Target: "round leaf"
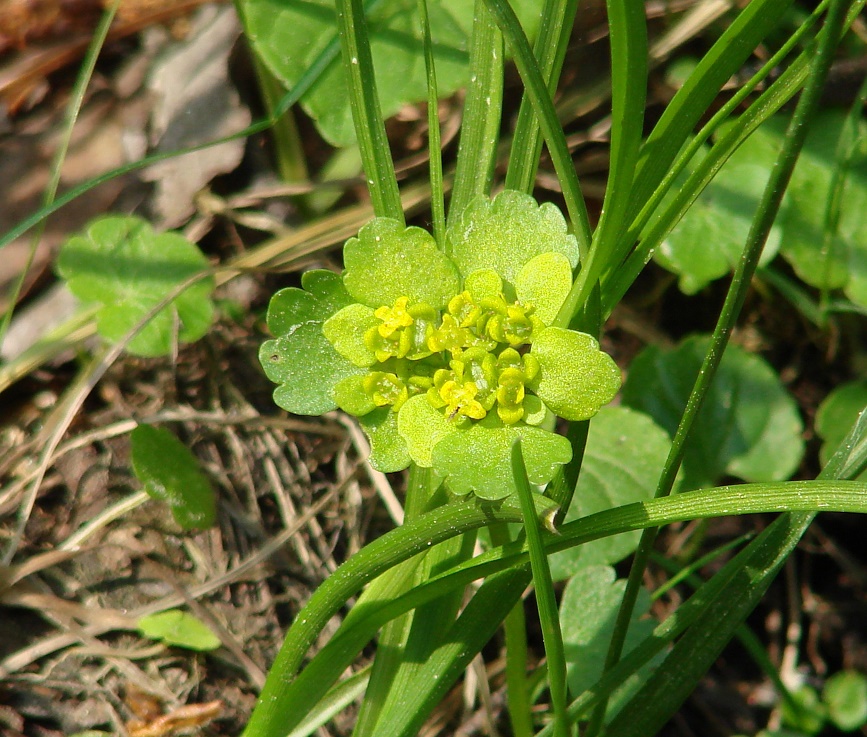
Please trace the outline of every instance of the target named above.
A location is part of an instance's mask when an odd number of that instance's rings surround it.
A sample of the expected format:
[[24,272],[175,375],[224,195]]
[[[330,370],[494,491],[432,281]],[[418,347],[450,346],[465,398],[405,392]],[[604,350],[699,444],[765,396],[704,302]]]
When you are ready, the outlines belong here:
[[535,338],[531,352],[539,361],[541,371],[533,386],[534,391],[554,414],[569,420],[586,420],[596,414],[600,408],[612,400],[620,387],[621,379],[620,370],[609,355],[599,350],[599,343],[591,335],[555,327],[543,329]]
[[[208,261],[196,245],[177,233],[167,232],[157,235],[146,221],[133,216],[109,216],[92,221],[83,235],[72,237],[63,244],[57,262],[58,273],[66,280],[72,293],[84,302],[96,302],[104,305],[96,315],[99,334],[108,341],[117,341],[144,319],[145,315],[181,283],[209,268]],[[192,285],[155,316],[126,347],[130,353],[146,356],[171,354],[176,334],[181,343],[199,340],[207,331],[213,319],[213,304],[209,296],[214,288],[213,278],[206,278]]]
[[[753,216],[777,156],[779,140],[761,129],[746,140],[740,148],[733,154],[699,196],[655,253],[655,260],[669,270],[679,275],[679,287],[685,294],[694,294],[710,282],[727,274],[736,266],[746,243]],[[769,263],[780,247],[782,228],[776,224],[771,230],[762,255],[761,264]],[[672,198],[686,180],[688,172],[684,172],[672,188]],[[701,160],[702,156],[697,156],[691,164],[694,168]],[[783,211],[788,200],[784,199]]]
[[[654,496],[656,483],[667,457],[671,444],[667,433],[646,415],[625,407],[604,407],[591,421],[583,460],[576,490],[564,521],[569,521],[600,511],[618,506],[650,499]],[[603,538],[550,556],[551,574],[554,579],[564,579],[581,568],[592,565],[617,563],[634,551],[641,533],[637,531]]]
[[401,408],[398,413],[397,427],[400,434],[404,439],[410,456],[419,465],[423,467],[429,467],[433,464],[432,449],[442,438],[458,431],[457,427],[444,416],[442,412],[432,407],[425,395],[416,395],[408,400]]
[[572,268],[567,258],[562,253],[546,253],[535,257],[526,263],[517,275],[515,281],[515,288],[518,299],[523,303],[528,303],[534,305],[536,316],[548,325],[554,321],[572,286]]
[[338,353],[324,335],[323,326],[327,319],[353,302],[339,275],[324,270],[308,271],[302,278],[303,290],[292,288],[281,290],[274,295],[269,305],[267,321],[275,339],[264,342],[260,349],[259,359],[268,378],[281,386],[274,390],[274,400],[277,405],[295,414],[318,415],[336,408],[337,404],[333,395],[334,386],[342,379],[364,372]]
[[820,405],[815,418],[815,430],[824,441],[820,450],[820,459],[823,465],[828,461],[854,424],[858,416],[867,406],[867,381],[863,380],[841,385],[832,391]]
[[[861,306],[867,306],[867,220],[863,217],[867,207],[867,147],[854,145],[857,139],[864,140],[867,135],[867,126],[862,119],[855,129],[848,125],[846,112],[828,110],[819,114],[812,123],[788,189],[791,205],[781,218],[783,237],[781,253],[804,282],[819,288],[842,288],[848,297]],[[841,139],[850,158],[845,164],[844,190],[839,200],[839,216],[834,236],[826,240],[826,222],[829,200],[832,196],[832,182],[839,173],[837,148]],[[786,116],[778,116],[762,127],[780,140],[785,134]]]
[[520,192],[507,190],[500,193],[494,200],[478,199],[469,206],[448,230],[447,236],[450,252],[462,274],[466,276],[480,269],[492,269],[512,284],[526,263],[539,254],[554,252],[564,255],[573,269],[578,263],[578,248],[576,239],[567,232],[567,224],[561,212],[549,202],[539,206],[532,197]]
[[362,367],[371,367],[376,361],[376,355],[365,343],[364,336],[368,329],[376,326],[379,322],[375,316],[372,308],[357,303],[353,303],[345,307],[328,319],[323,325],[323,332],[328,341],[332,344],[339,354],[357,366]]
[[216,517],[216,508],[214,491],[208,479],[201,471],[197,459],[169,430],[148,425],[139,425],[131,434],[131,456],[134,473],[151,497],[168,504],[176,521],[185,529],[206,528],[214,525]]
[[198,651],[207,651],[219,648],[221,644],[220,640],[205,623],[192,615],[180,610],[170,610],[142,617],[137,624],[138,631],[144,636],[152,639],[161,641],[168,645],[181,647],[186,649]]
[[398,221],[387,218],[377,218],[363,227],[357,237],[348,240],[343,251],[345,268],[344,282],[348,291],[356,300],[373,308],[393,305],[399,297],[408,297],[411,305],[422,301],[437,309],[444,308],[449,299],[460,291],[460,279],[453,263],[438,249],[432,235],[417,227],[404,228]]
[[409,453],[406,442],[398,431],[397,416],[389,407],[383,407],[372,411],[358,419],[371,444],[371,453],[369,461],[374,468],[384,473],[396,472],[402,470],[408,466],[412,460]]
[[[602,674],[609,642],[625,587],[625,579],[616,580],[615,570],[607,566],[592,566],[582,570],[569,581],[563,591],[560,607],[560,614],[565,656],[567,661],[567,679],[571,693],[577,696],[593,685]],[[656,622],[645,616],[650,606],[650,598],[647,590],[641,589],[628,629],[624,651],[628,652],[652,634]],[[662,652],[625,681],[614,693],[609,706],[608,717],[620,710],[630,695],[636,691],[666,655]]]
[[[241,0],[240,5],[249,39],[257,53],[287,89],[292,89],[337,35],[333,0],[307,0],[301,3],[282,0]],[[398,0],[387,0],[367,16],[368,31],[375,70],[375,80],[380,107],[385,117],[391,116],[408,104],[427,99],[427,81],[419,19],[414,4]],[[469,56],[467,50],[473,19],[473,4],[463,0],[440,0],[428,8],[439,96],[446,97],[467,84]],[[349,146],[356,138],[348,97],[346,77],[339,57],[330,63],[318,80],[302,98],[302,106],[315,122],[322,136],[334,146]],[[540,18],[538,0],[511,0],[529,39],[535,38]]]
[[842,731],[851,732],[859,729],[867,723],[867,678],[864,674],[849,670],[836,673],[827,679],[823,691],[823,700],[827,706],[829,719]]
[[[683,489],[693,489],[711,486],[724,475],[734,475],[749,481],[784,480],[795,471],[803,454],[802,425],[795,402],[786,392],[772,368],[762,359],[735,346],[729,346],[694,425],[683,463]],[[656,347],[648,347],[633,361],[623,392],[623,402],[648,414],[672,435],[675,431],[708,346],[708,338],[694,335],[672,350],[664,351]]]
[[303,289],[291,288],[283,289],[274,294],[269,304],[267,318],[268,327],[273,336],[285,336],[298,326],[313,321],[323,322],[343,308],[352,303],[352,298],[346,291],[341,277],[333,272],[322,270],[314,270],[305,273],[301,278]]
[[298,326],[288,335],[264,342],[260,349],[259,359],[269,379],[279,385],[274,391],[274,400],[277,405],[292,413],[306,415],[318,415],[337,408],[333,390],[336,384],[349,376],[366,373],[364,369],[357,367],[338,353],[324,335],[320,322],[310,322]]
[[433,450],[433,466],[440,473],[447,476],[447,482],[453,493],[464,494],[472,491],[481,498],[491,500],[500,499],[517,492],[511,468],[511,449],[515,439],[520,438],[528,477],[531,483],[541,485],[550,481],[559,466],[568,462],[572,455],[571,445],[565,437],[531,426],[488,427],[478,422],[467,429],[448,434],[435,444]]

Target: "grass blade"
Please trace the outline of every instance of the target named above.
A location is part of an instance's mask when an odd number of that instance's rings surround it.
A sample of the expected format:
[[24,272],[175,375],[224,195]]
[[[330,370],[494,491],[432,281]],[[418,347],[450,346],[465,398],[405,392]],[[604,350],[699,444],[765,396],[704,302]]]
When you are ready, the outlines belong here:
[[739,70],[750,53],[780,21],[792,0],[755,0],[746,6],[713,46],[703,57],[684,85],[674,97],[642,147],[635,179],[629,218],[634,218],[642,204],[651,196],[689,135],[710,106],[724,83]]
[[589,219],[574,164],[541,71],[527,39],[513,10],[506,0],[483,0],[493,15],[508,44],[525,87],[525,91],[532,103],[560,182],[574,234],[577,238],[583,261],[588,251],[591,238]]
[[491,15],[485,7],[483,0],[476,0],[470,52],[470,83],[467,89],[454,183],[449,208],[449,222],[457,217],[477,196],[489,195],[496,161],[496,152],[500,129],[503,85],[503,46],[502,37]]
[[569,737],[570,732],[566,704],[567,700],[566,683],[566,665],[563,642],[553,584],[538,519],[534,508],[532,496],[519,439],[512,445],[511,462],[522,512],[540,621],[547,661],[547,671],[554,715],[554,737]]
[[440,127],[438,113],[438,102],[437,81],[430,25],[426,0],[418,0],[418,6],[422,28],[427,84],[428,141],[429,145],[429,175],[431,187],[431,206],[434,238],[441,249],[445,239],[445,214]]
[[[571,34],[577,8],[578,0],[545,0],[539,34],[534,45],[534,52],[550,95],[555,92]],[[505,182],[505,188],[532,193],[542,147],[541,131],[529,97],[524,95],[521,102],[511,148]]]
[[377,95],[373,64],[363,7],[361,0],[336,0],[337,16],[345,70],[349,80],[350,103],[358,142],[374,211],[377,216],[394,218],[400,222],[404,221],[396,176]]

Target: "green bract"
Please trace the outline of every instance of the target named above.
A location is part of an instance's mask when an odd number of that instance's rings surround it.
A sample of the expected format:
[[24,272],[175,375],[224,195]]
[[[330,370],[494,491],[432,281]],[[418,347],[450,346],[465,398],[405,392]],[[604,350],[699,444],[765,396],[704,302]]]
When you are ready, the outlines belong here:
[[516,437],[522,440],[529,479],[538,485],[550,481],[557,467],[572,458],[568,440],[550,431],[555,415],[571,420],[587,420],[612,399],[620,386],[620,371],[591,336],[551,325],[571,287],[579,249],[560,212],[551,205],[539,205],[527,195],[507,190],[493,200],[476,201],[447,232],[448,257],[426,231],[385,218],[374,219],[345,244],[343,277],[325,271],[306,272],[301,289],[285,289],[273,296],[267,320],[275,339],[264,342],[259,356],[268,376],[279,385],[274,394],[276,404],[296,414],[318,414],[338,408],[358,417],[372,444],[371,463],[382,472],[398,471],[413,461],[444,476],[455,493],[474,491],[483,498],[496,499],[512,493],[509,452]]

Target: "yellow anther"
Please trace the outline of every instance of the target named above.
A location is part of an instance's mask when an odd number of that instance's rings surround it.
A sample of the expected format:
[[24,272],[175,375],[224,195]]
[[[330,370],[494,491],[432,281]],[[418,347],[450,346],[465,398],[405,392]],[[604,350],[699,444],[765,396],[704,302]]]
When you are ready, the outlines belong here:
[[464,328],[472,326],[476,323],[481,314],[480,308],[476,305],[468,291],[464,291],[451,299],[448,304],[448,312],[456,321],[459,326]]
[[458,415],[466,416],[472,419],[481,419],[486,416],[486,411],[482,405],[476,398],[479,390],[473,382],[465,382],[461,384],[454,380],[448,380],[439,389],[440,398],[445,402],[447,416],[451,419]]
[[407,310],[408,302],[408,297],[399,297],[395,302],[394,307],[382,306],[375,310],[374,315],[382,321],[382,324],[378,326],[378,332],[384,338],[388,338],[396,331],[413,325],[413,318]]
[[377,406],[384,406],[391,405],[396,412],[408,398],[409,393],[405,384],[396,374],[378,371],[369,373],[363,380],[363,388]]

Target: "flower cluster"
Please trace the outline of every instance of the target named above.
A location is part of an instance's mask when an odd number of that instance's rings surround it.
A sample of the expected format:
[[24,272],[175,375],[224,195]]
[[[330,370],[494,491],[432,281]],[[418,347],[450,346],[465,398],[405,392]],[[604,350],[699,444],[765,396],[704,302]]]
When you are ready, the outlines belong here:
[[426,231],[383,218],[372,221],[344,247],[345,274],[313,270],[302,277],[302,289],[285,289],[274,296],[267,319],[275,338],[262,345],[261,360],[270,378],[279,384],[274,401],[291,412],[315,415],[338,407],[358,418],[372,442],[371,464],[383,471],[399,470],[413,461],[441,473],[455,493],[474,491],[485,498],[499,498],[512,491],[507,453],[516,436],[522,440],[530,481],[545,484],[572,453],[568,441],[550,431],[555,414],[574,421],[589,418],[614,397],[621,381],[618,369],[590,335],[551,326],[572,284],[572,272],[577,263],[577,246],[558,210],[515,192],[504,192],[493,201],[479,200],[449,229],[445,255]]

